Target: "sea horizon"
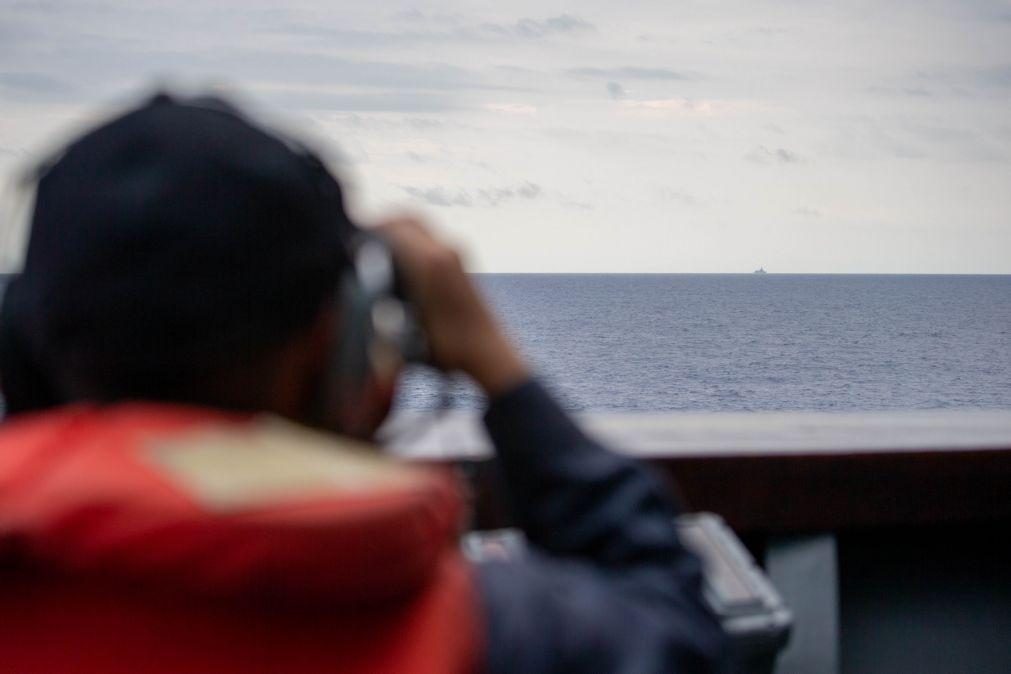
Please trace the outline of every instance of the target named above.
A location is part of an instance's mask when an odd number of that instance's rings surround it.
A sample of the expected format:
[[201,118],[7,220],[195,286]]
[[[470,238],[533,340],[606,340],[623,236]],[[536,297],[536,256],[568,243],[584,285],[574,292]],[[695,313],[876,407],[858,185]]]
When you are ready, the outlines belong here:
[[1011,272],[991,273],[983,272],[977,273],[931,272],[779,272],[767,270],[763,273],[749,272],[608,272],[583,272],[579,271],[557,272],[541,272],[519,271],[503,272],[499,271],[489,272],[469,272],[475,276],[868,276],[873,277],[880,276],[891,277],[898,276],[921,277],[1006,277],[1011,276]]
[[[493,307],[539,373],[570,409],[592,411],[680,411],[849,410],[960,408],[1011,408],[1011,274],[611,273],[496,273],[474,275]],[[440,388],[422,380],[408,382],[401,398],[406,407],[429,408],[441,405]],[[454,407],[479,408],[484,402],[473,388],[457,386]]]

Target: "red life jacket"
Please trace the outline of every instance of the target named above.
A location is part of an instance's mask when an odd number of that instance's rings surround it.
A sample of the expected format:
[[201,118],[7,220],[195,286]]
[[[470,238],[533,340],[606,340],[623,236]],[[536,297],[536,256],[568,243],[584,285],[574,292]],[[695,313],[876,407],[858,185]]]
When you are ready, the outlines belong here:
[[0,426],[0,671],[21,673],[216,672],[393,672],[443,674],[473,671],[480,659],[480,625],[472,577],[455,544],[462,508],[454,481],[446,473],[399,464],[341,439],[319,434],[280,420],[236,418],[203,409],[131,403],[109,407],[72,407],[17,419]]

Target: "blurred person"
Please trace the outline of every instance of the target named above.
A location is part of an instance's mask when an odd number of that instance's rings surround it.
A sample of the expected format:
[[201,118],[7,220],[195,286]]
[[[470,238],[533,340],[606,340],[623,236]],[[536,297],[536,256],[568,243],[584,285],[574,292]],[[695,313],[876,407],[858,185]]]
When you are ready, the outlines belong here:
[[[40,169],[24,271],[9,284],[0,316],[0,374],[10,416],[0,430],[0,660],[8,672],[230,671],[353,672],[707,672],[721,667],[724,635],[702,600],[700,562],[680,544],[672,521],[678,512],[660,481],[644,466],[608,451],[582,433],[544,389],[500,328],[454,252],[413,216],[393,218],[366,232],[353,225],[344,211],[340,185],[311,151],[248,120],[242,112],[219,99],[182,99],[163,94],[84,135]],[[463,506],[456,482],[445,472],[395,461],[374,450],[370,437],[387,412],[409,341],[404,311],[416,310],[431,364],[470,375],[490,399],[484,421],[495,448],[515,518],[531,546],[520,559],[468,563],[457,546]],[[392,251],[396,273],[374,258],[383,250]]]

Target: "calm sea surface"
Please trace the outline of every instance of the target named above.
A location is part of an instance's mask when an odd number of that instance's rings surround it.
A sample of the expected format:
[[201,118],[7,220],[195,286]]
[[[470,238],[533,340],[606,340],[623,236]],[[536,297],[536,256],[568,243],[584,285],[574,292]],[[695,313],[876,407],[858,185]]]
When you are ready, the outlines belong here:
[[[1011,276],[748,275],[486,275],[477,277],[511,333],[547,383],[571,410],[649,411],[794,410],[863,410],[959,407],[1011,409]],[[401,405],[422,410],[440,405],[442,388],[435,377],[413,372],[403,383]],[[483,404],[480,395],[470,387],[456,382],[449,401],[452,407],[473,408]]]

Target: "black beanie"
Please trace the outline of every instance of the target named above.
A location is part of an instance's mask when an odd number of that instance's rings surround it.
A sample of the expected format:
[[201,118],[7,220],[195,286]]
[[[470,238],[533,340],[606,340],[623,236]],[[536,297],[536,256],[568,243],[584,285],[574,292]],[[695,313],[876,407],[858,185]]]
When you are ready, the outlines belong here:
[[[339,185],[314,156],[292,142],[258,128],[230,105],[218,99],[177,99],[163,94],[85,135],[40,172],[24,269],[7,289],[0,327],[0,378],[11,409],[17,409],[18,370],[30,366],[46,395],[23,395],[23,400],[54,398],[53,404],[65,401],[79,384],[106,389],[115,397],[170,397],[223,367],[236,366],[307,325],[334,291],[348,262],[345,244],[354,229],[345,214]],[[12,357],[21,358],[21,366],[8,364]]]

